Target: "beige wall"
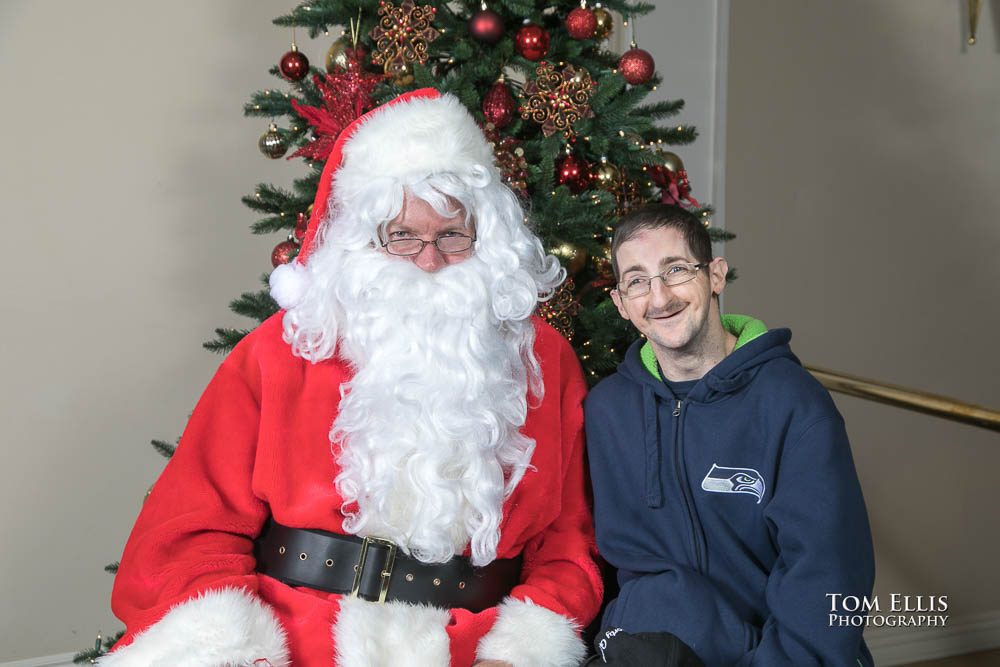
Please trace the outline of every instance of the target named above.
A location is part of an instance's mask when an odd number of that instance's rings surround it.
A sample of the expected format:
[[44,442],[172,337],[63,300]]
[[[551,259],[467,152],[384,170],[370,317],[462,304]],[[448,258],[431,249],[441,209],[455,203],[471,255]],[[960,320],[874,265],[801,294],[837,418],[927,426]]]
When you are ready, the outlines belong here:
[[3,449],[0,482],[0,661],[67,652],[90,646],[98,629],[117,630],[107,605],[112,579],[101,567],[118,557],[142,498],[164,463],[145,443],[152,437],[171,439],[180,433],[199,393],[220,360],[200,347],[216,326],[243,324],[226,306],[240,291],[257,288],[256,277],[268,269],[273,238],[251,237],[246,228],[255,218],[238,200],[259,182],[288,183],[300,166],[265,160],[255,145],[267,121],[242,118],[242,102],[250,92],[273,84],[267,70],[289,46],[291,34],[270,24],[290,3],[226,1],[139,2],[118,0],[95,3],[6,1],[0,4],[0,125],[3,129],[0,185],[6,241],[0,276],[6,289],[0,350],[0,439]]
[[[728,99],[727,227],[740,236],[726,250],[742,277],[727,292],[727,311],[756,313],[770,325],[793,328],[793,347],[805,362],[1000,408],[1000,363],[995,340],[1000,324],[1000,50],[1000,4],[985,3],[978,46],[964,46],[964,3],[903,0],[762,1],[733,3]],[[1000,434],[849,398],[836,399],[846,418],[876,540],[877,592],[948,595],[952,620],[1000,611],[1000,593],[997,472],[1000,468]]]
[[[0,357],[0,436],[4,446],[0,487],[0,662],[73,651],[90,646],[98,629],[110,634],[120,627],[107,606],[112,580],[101,568],[118,557],[144,494],[164,464],[146,444],[150,438],[175,438],[219,360],[199,347],[216,326],[247,324],[225,307],[231,298],[256,286],[255,277],[266,271],[275,237],[255,238],[246,229],[255,218],[238,200],[258,182],[285,184],[303,173],[298,163],[271,162],[259,155],[255,142],[267,123],[240,117],[248,93],[267,86],[285,87],[265,73],[288,47],[290,35],[270,22],[292,4],[235,0],[83,3],[6,0],[0,4],[0,127],[4,128],[0,186],[9,239],[0,275],[8,290]],[[639,25],[640,44],[654,55],[668,81],[657,97],[685,97],[690,105],[677,122],[698,124],[704,138],[684,151],[698,197],[711,195],[717,0],[686,0],[661,7]],[[310,41],[300,34],[300,46],[318,63],[330,38]]]
[[[8,289],[0,351],[0,434],[4,462],[0,473],[0,662],[72,651],[90,644],[96,631],[119,628],[106,606],[112,580],[100,568],[119,555],[143,494],[163,465],[144,443],[177,435],[219,360],[199,348],[215,326],[244,324],[225,305],[266,269],[274,237],[254,238],[245,229],[255,217],[238,202],[258,182],[289,183],[300,167],[260,157],[255,142],[267,123],[240,116],[248,92],[273,84],[266,71],[288,47],[289,35],[269,23],[290,4],[214,1],[69,3],[8,0],[0,4],[0,125],[4,130],[0,183],[8,241],[0,276]],[[795,349],[808,361],[998,406],[997,365],[990,335],[997,326],[997,203],[992,184],[999,182],[997,45],[989,6],[984,11],[981,45],[962,49],[959,3],[879,2],[735,3],[729,91],[728,226],[743,236],[727,250],[744,275],[728,294],[728,306],[795,329]],[[998,547],[989,525],[996,506],[992,471],[1000,458],[997,436],[845,398],[839,402],[848,419],[878,541],[879,590],[950,594],[956,614],[993,609],[998,580],[991,568]],[[687,73],[712,62],[715,0],[664,2],[640,27],[640,44],[652,52],[667,80],[661,95],[689,100],[681,121],[698,123],[704,137],[685,151],[698,197],[710,198],[714,87]],[[303,47],[318,61],[324,46]]]

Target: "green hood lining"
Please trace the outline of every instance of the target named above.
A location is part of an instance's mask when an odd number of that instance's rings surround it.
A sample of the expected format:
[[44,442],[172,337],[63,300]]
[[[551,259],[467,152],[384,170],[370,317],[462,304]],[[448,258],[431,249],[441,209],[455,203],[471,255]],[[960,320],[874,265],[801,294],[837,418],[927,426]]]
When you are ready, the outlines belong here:
[[[738,337],[734,350],[762,335],[768,330],[764,322],[750,316],[734,314],[724,314],[721,319],[725,330]],[[658,365],[651,343],[647,341],[643,345],[640,351],[640,357],[645,368],[657,379],[662,379],[659,372]]]

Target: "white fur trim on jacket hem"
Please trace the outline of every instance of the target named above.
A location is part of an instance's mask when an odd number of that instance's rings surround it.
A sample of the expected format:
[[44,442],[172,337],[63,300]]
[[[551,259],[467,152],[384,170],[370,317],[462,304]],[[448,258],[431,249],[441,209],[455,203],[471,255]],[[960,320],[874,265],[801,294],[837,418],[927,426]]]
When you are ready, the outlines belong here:
[[333,627],[333,636],[337,652],[336,667],[387,667],[399,665],[418,665],[422,667],[448,667],[450,663],[450,642],[445,628],[450,619],[450,613],[444,609],[395,601],[379,604],[345,596],[340,599],[340,611]]
[[272,610],[249,591],[232,587],[207,592],[175,606],[159,621],[137,635],[130,644],[114,651],[97,661],[103,667],[219,667],[223,665],[253,666],[255,660],[265,659],[274,667],[285,667],[290,664],[284,632]]
[[586,648],[579,636],[578,627],[574,621],[543,607],[536,605],[529,600],[522,601],[508,597],[500,606],[497,619],[492,629],[481,639],[477,648],[477,659],[482,660],[490,659],[510,662],[516,667],[575,667],[581,663],[586,653]]

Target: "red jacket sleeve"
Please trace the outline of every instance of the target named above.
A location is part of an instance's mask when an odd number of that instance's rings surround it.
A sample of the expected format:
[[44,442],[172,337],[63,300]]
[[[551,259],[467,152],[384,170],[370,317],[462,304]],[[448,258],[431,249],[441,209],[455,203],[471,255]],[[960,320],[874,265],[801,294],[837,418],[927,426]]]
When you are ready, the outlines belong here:
[[[276,666],[285,663],[284,637],[276,618],[256,596],[257,586],[252,540],[269,514],[266,504],[252,492],[259,416],[259,374],[239,348],[222,364],[195,408],[177,449],[146,500],[123,553],[112,596],[112,611],[126,623],[126,633],[102,664],[151,664],[143,661],[175,655],[194,660],[198,633],[204,632],[225,638],[212,646],[204,664],[216,659],[245,665],[263,657]],[[189,624],[197,631],[195,635],[181,635]]]

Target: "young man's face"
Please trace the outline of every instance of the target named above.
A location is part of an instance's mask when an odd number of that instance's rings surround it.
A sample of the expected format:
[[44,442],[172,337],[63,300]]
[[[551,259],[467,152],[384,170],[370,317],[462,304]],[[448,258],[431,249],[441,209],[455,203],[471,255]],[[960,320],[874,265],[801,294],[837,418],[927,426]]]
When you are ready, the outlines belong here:
[[[417,239],[425,241],[438,241],[440,246],[447,250],[449,241],[443,239],[460,235],[468,237],[474,236],[474,230],[465,225],[465,212],[459,205],[453,204],[457,211],[455,217],[445,217],[437,213],[432,206],[418,197],[414,197],[407,192],[404,196],[404,201],[401,213],[386,226],[383,241],[388,242]],[[396,256],[402,260],[411,261],[424,271],[435,272],[448,265],[460,263],[473,255],[473,246],[461,252],[444,252],[433,243],[426,243],[418,253],[412,255]]]
[[[721,327],[719,311],[714,296],[723,292],[728,266],[723,258],[715,258],[707,267],[698,269],[692,281],[668,287],[661,279],[652,279],[649,292],[642,296],[627,298],[616,289],[612,293],[612,298],[622,317],[628,320],[662,352],[683,352],[696,349],[714,323]],[[642,231],[618,247],[616,259],[621,270],[620,285],[636,277],[650,277],[663,273],[674,262],[698,263],[678,229],[658,228]]]

